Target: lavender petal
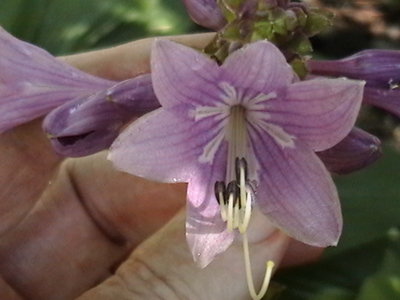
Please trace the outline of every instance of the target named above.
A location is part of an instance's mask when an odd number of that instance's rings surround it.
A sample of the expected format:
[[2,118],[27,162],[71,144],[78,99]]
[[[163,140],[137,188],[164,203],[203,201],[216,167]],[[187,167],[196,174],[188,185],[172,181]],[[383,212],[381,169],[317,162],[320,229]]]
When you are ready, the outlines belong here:
[[338,195],[334,184],[326,169],[314,152],[305,145],[297,142],[295,148],[283,148],[275,143],[271,137],[255,130],[251,130],[251,137],[254,151],[263,172],[260,172],[259,184],[256,191],[256,202],[262,211],[272,223],[292,237],[304,243],[321,247],[337,244],[342,228],[342,219]]
[[227,58],[222,66],[223,71],[223,75],[222,79],[226,79],[230,84],[244,88],[249,88],[259,92],[270,92],[279,90],[295,80],[295,76],[293,70],[287,63],[285,58],[279,49],[271,43],[266,41],[260,41],[248,45],[234,52]]
[[155,40],[152,50],[151,65],[153,84],[155,92],[160,102],[163,107],[168,107],[179,104],[208,105],[215,105],[219,100],[219,95],[221,92],[217,85],[219,75],[219,71],[217,63],[198,51],[182,45],[166,40]]
[[227,230],[226,223],[222,221],[220,214],[220,208],[214,193],[214,185],[216,181],[220,181],[225,178],[226,164],[226,155],[227,149],[226,145],[218,150],[213,164],[209,165],[204,165],[196,176],[189,181],[188,194],[186,233],[187,241],[195,262],[202,268],[206,267],[217,255],[225,251],[232,244],[235,234]]
[[41,116],[58,106],[75,99],[84,97],[101,90],[113,86],[114,82],[95,77],[78,70],[55,58],[44,50],[15,38],[0,27],[0,133]]
[[295,83],[289,86],[284,97],[270,100],[268,108],[265,110],[270,114],[268,121],[280,126],[287,132],[302,141],[307,143],[314,151],[321,151],[332,147],[348,135],[354,124],[358,115],[362,100],[364,82],[344,79],[315,79]]
[[120,134],[116,141],[112,145],[110,151],[109,158],[118,169],[125,171],[134,175],[157,181],[166,182],[187,182],[194,176],[196,176],[199,163],[199,159],[207,142],[213,139],[215,122],[205,122],[195,123],[193,118],[189,116],[187,105],[180,105],[168,110],[161,108],[143,116],[132,124]]

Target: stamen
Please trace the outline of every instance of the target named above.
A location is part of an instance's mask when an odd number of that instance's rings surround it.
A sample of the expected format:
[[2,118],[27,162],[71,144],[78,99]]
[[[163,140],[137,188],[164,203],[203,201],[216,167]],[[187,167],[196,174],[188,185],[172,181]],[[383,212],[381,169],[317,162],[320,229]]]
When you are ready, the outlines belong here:
[[228,198],[228,202],[227,219],[227,227],[228,231],[233,231],[234,227],[233,226],[233,207],[233,194],[229,194]]
[[258,293],[256,293],[251,268],[249,249],[247,234],[245,232],[243,235],[243,246],[245,265],[246,272],[246,276],[249,292],[253,300],[261,300],[267,291],[269,286],[270,281],[272,276],[272,272],[275,265],[273,261],[269,260],[266,264],[266,270],[263,282],[261,287]]
[[214,188],[216,199],[219,205],[223,204],[225,203],[225,199],[224,199],[226,191],[226,188],[224,182],[220,181],[216,181],[215,184]]
[[252,206],[251,208],[252,202],[252,198],[253,194],[247,187],[246,198],[246,203],[244,206],[244,212],[241,221],[238,226],[239,230],[240,233],[245,234],[247,230],[250,221]]
[[215,184],[214,191],[215,189],[215,194],[217,201],[220,206],[220,211],[222,220],[225,222],[227,221],[227,214],[226,210],[227,200],[227,196],[225,183],[221,181],[217,181]]
[[240,206],[239,208],[240,201],[234,201],[237,203],[234,203],[234,207],[233,222],[233,228],[235,229],[240,227],[241,226],[240,221]]
[[236,181],[231,181],[228,185],[227,189],[228,205],[227,222],[227,226],[228,230],[232,231],[233,229],[237,228],[237,224],[235,227],[235,218],[234,209],[237,205],[238,191],[238,187]]
[[[260,300],[267,291],[274,266],[272,261],[266,262],[266,271],[262,285],[258,293],[256,293],[251,268],[247,230],[251,216],[253,199],[255,195],[249,180],[248,166],[245,158],[251,155],[248,132],[248,124],[267,132],[281,145],[285,147],[294,147],[294,138],[278,126],[269,123],[270,116],[263,109],[268,105],[267,100],[273,99],[277,97],[276,93],[262,94],[254,96],[246,95],[245,91],[239,91],[224,81],[221,86],[223,93],[221,97],[224,105],[220,107],[205,107],[195,112],[198,119],[216,116],[223,118],[228,118],[228,122],[224,123],[225,129],[224,134],[219,133],[214,140],[206,146],[200,162],[211,161],[224,137],[228,143],[227,165],[225,182],[215,182],[215,194],[221,209],[221,219],[227,223],[227,230],[232,231],[237,228],[243,236],[243,250],[247,282],[250,294],[253,300]],[[250,161],[252,178],[257,171],[254,161]]]

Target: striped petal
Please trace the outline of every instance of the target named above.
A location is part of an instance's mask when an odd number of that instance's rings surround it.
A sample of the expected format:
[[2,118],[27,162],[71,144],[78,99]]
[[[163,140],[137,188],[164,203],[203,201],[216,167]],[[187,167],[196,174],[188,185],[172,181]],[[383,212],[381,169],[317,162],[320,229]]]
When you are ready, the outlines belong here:
[[216,154],[216,158],[213,164],[204,166],[196,177],[193,177],[189,183],[188,194],[186,233],[188,243],[195,261],[200,267],[205,267],[219,254],[225,251],[230,245],[234,238],[234,233],[226,230],[226,223],[222,221],[220,214],[220,208],[216,200],[214,189],[215,182],[224,180],[226,169],[226,158],[227,148],[226,144],[222,148],[221,146]]
[[26,43],[15,38],[0,27],[0,133],[21,124],[32,120],[45,114],[54,108],[67,102],[75,99],[84,97],[101,90],[110,87],[114,82],[95,77],[80,71],[60,61],[42,49],[30,44]]
[[271,43],[266,41],[260,41],[245,46],[229,55],[222,66],[224,79],[226,78],[233,86],[252,89],[259,92],[263,92],[267,93],[279,90],[292,82],[295,78],[294,72],[279,49]]
[[332,147],[348,135],[355,123],[362,102],[364,82],[342,79],[316,79],[294,83],[288,87],[285,95],[269,102],[266,110],[269,115],[268,120],[272,123],[279,126],[284,130],[307,144],[311,148],[316,151],[322,151]]
[[333,182],[325,167],[312,150],[299,143],[293,148],[282,148],[269,136],[254,129],[250,131],[253,148],[261,168],[259,183],[256,191],[257,203],[264,214],[268,217],[271,222],[289,235],[298,240],[311,245],[323,247],[337,244],[342,228],[342,220],[339,200],[337,192]]
[[217,85],[219,73],[219,68],[217,63],[198,51],[182,45],[166,40],[155,40],[152,50],[151,67],[154,90],[160,102],[163,107],[169,107],[179,104],[187,104],[207,106],[215,105],[219,101],[219,95],[222,93]]
[[[200,163],[200,158],[210,142],[214,140],[221,132],[215,128],[220,128],[220,121],[209,118],[196,122],[195,121],[187,106],[181,105],[168,110],[162,108],[143,116],[124,130],[111,147],[109,158],[117,168],[135,175],[149,179],[164,182],[188,182],[192,177],[196,176],[197,169]],[[210,160],[209,164],[213,164],[213,155]],[[214,148],[217,152],[218,147]]]

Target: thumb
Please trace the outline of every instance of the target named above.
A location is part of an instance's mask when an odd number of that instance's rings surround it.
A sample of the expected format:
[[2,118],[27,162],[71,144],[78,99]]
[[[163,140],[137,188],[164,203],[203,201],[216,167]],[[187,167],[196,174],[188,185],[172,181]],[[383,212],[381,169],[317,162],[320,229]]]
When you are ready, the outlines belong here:
[[[155,234],[140,245],[116,271],[114,275],[104,282],[82,295],[78,300],[135,299],[249,299],[242,246],[239,238],[227,251],[218,257],[209,265],[203,269],[198,268],[194,263],[185,239],[185,214],[182,210],[174,218]],[[279,263],[289,243],[290,238],[280,231],[272,227],[261,214],[255,214],[249,228],[249,234],[251,257],[256,285],[260,284],[265,271],[265,262],[269,260]]]

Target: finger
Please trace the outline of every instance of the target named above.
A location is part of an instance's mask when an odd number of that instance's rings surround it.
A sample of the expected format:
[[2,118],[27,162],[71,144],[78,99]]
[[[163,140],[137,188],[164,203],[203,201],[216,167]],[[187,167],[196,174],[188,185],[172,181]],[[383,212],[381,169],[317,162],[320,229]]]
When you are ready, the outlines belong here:
[[[150,67],[149,63],[150,57],[150,50],[155,38],[147,38],[118,46],[106,49],[93,51],[81,54],[73,55],[60,58],[66,62],[86,72],[97,76],[114,80],[124,80],[141,74],[150,72]],[[162,37],[171,40],[184,44],[190,47],[201,49],[205,47],[212,39],[216,33],[204,33],[198,34],[176,36]]]
[[0,237],[21,221],[33,206],[48,183],[61,158],[54,153],[49,142],[41,130],[40,121],[38,120],[14,129],[0,135]]
[[[225,252],[204,269],[195,266],[184,237],[184,228],[185,216],[182,211],[169,223],[135,250],[123,264],[119,267],[114,275],[93,289],[82,295],[77,300],[136,299],[249,299],[242,255],[242,247],[239,240]],[[265,218],[257,223],[264,222],[265,228],[252,227],[248,230],[256,231],[253,238],[257,239],[256,243],[251,243],[251,252],[253,263],[253,271],[258,284],[262,279],[266,260],[272,260],[279,263],[287,246],[289,238],[281,232],[276,230],[271,230],[271,225],[265,222]]]
[[0,299],[15,300],[23,300],[23,298],[19,295],[16,292],[16,291],[11,288],[0,276]]
[[51,184],[36,205],[19,225],[0,240],[0,270],[6,281],[27,299],[71,299],[110,275],[112,271],[129,252],[139,243],[169,220],[184,203],[186,186],[161,184],[146,181],[114,170],[110,162],[105,159],[105,152],[94,156],[78,159],[68,159],[63,163],[57,176],[53,178]]
[[[0,136],[0,184],[3,188],[0,191],[0,236],[20,222],[36,202],[61,160],[53,151],[45,135],[41,130],[40,121],[36,120],[9,131]],[[149,71],[149,54],[153,38],[133,42],[116,47],[67,57],[62,58],[68,63],[83,70],[98,76],[116,79],[125,79],[141,73]],[[191,46],[201,48],[205,46],[214,34],[201,34],[197,35],[170,37],[173,39]]]

